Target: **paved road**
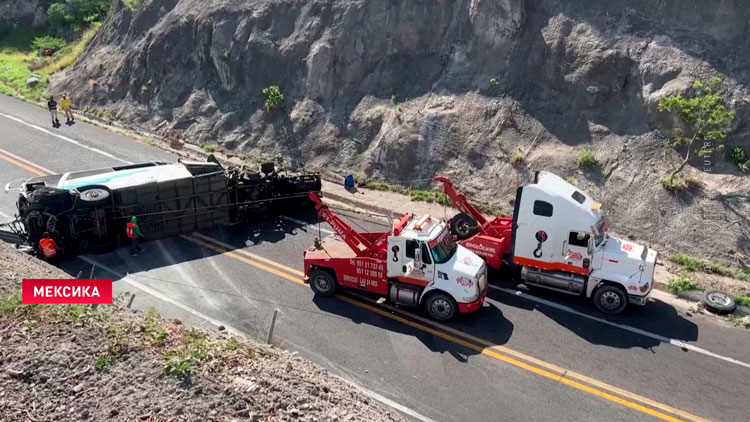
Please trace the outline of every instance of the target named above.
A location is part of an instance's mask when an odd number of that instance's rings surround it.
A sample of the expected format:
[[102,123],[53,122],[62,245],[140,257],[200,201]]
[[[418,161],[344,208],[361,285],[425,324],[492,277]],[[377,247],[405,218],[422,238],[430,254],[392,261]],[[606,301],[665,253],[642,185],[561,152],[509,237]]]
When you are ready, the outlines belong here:
[[[750,333],[709,316],[694,315],[659,300],[621,316],[604,318],[579,299],[550,294],[513,294],[516,287],[501,274],[492,274],[493,287],[486,305],[478,314],[443,325],[432,324],[418,316],[371,303],[374,298],[315,298],[301,279],[302,252],[318,234],[315,214],[305,211],[253,224],[219,228],[192,235],[145,243],[149,252],[134,259],[122,249],[103,255],[88,255],[68,260],[61,266],[71,274],[90,271],[92,262],[97,264],[95,276],[115,279],[115,292],[136,291],[136,307],[155,307],[164,314],[209,327],[219,324],[257,338],[262,338],[274,308],[280,309],[274,342],[300,353],[402,410],[415,420],[456,421],[534,421],[748,420],[750,412],[747,396],[750,354]],[[158,149],[83,123],[56,129],[48,127],[46,111],[0,95],[0,183],[37,174],[100,167],[130,161],[177,158]],[[0,218],[12,214],[14,196],[0,195]],[[372,222],[356,221],[364,227],[376,227]]]

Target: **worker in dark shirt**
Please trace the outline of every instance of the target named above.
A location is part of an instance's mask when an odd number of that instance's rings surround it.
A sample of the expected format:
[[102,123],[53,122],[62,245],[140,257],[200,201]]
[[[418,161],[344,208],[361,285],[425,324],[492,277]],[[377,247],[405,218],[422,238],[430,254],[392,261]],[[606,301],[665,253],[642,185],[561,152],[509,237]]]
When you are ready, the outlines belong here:
[[57,103],[54,99],[54,96],[50,96],[49,100],[48,101],[48,109],[50,112],[52,120],[52,124],[56,127],[61,125],[60,124],[57,113]]

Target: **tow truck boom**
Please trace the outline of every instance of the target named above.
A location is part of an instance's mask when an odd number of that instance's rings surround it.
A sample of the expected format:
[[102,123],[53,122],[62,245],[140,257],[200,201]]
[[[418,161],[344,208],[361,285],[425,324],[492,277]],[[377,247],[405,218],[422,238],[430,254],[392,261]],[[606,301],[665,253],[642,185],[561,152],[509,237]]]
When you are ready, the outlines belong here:
[[[330,210],[328,205],[324,204],[315,192],[312,192],[308,195],[315,205],[315,209],[318,213],[355,253],[358,257],[385,258],[385,247],[389,233],[375,233],[376,236],[369,237],[365,234],[360,233],[353,228],[337,215]],[[408,222],[411,216],[407,214],[398,221],[393,227],[393,234],[398,235]]]

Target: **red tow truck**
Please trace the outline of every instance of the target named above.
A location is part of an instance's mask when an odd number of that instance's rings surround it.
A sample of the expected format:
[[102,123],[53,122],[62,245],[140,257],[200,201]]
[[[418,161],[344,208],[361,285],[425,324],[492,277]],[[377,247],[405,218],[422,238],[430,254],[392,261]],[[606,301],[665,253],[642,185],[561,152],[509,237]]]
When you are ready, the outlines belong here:
[[504,266],[519,270],[524,284],[592,298],[599,311],[613,314],[622,312],[629,303],[644,305],[653,286],[653,277],[657,253],[648,247],[608,235],[602,204],[593,200],[590,196],[554,174],[546,172],[536,172],[534,183],[517,188],[513,217],[485,217],[446,177],[438,176],[434,180],[443,184],[444,192],[461,212],[450,219],[449,228],[460,244],[484,258],[491,268],[498,269]]
[[417,219],[408,214],[393,224],[390,232],[358,232],[332,211],[314,192],[310,196],[319,215],[327,222],[336,234],[315,241],[315,245],[304,252],[304,267],[305,277],[316,294],[324,296],[333,296],[338,287],[361,290],[378,294],[396,305],[415,307],[422,306],[433,319],[444,321],[450,319],[459,313],[471,313],[481,308],[487,292],[487,266],[480,257],[464,247],[456,244],[445,222],[432,218],[429,214]]

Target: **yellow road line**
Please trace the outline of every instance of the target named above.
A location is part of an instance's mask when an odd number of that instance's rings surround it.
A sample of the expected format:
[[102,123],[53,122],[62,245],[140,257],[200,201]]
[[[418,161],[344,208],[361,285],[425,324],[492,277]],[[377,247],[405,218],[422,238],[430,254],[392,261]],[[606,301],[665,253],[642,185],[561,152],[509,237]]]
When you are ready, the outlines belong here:
[[53,173],[51,172],[46,172],[39,167],[6,151],[0,149],[0,159],[1,159],[28,171],[38,176],[45,176]]
[[[537,374],[560,382],[572,387],[666,421],[677,422],[683,422],[687,420],[695,422],[709,422],[708,420],[602,382],[578,373],[568,371],[558,366],[524,354],[500,345],[496,345],[482,339],[449,327],[444,327],[462,337],[467,338],[482,345],[475,344],[444,332],[410,320],[353,298],[337,294],[337,298],[353,305],[376,313],[380,315],[468,348],[493,358]],[[206,247],[262,269],[270,267],[241,256],[233,251],[192,237],[188,234],[185,238]],[[298,284],[305,284],[304,280],[284,273],[283,277]],[[639,401],[645,404],[686,419],[680,419],[659,411],[634,402]],[[207,236],[201,236],[215,243],[222,243]],[[271,268],[273,274],[279,274],[278,270]],[[619,397],[610,393],[615,393],[628,398]],[[531,362],[526,363],[511,356]],[[578,381],[585,382],[594,386],[586,385]],[[281,264],[277,266],[289,268]],[[264,261],[270,261],[264,257]]]
[[[706,419],[641,396],[577,373],[500,345],[495,345],[485,340],[449,327],[441,327],[482,345],[480,346],[422,324],[417,323],[352,298],[337,294],[336,297],[346,302],[436,336],[545,377],[558,381],[575,388],[666,421],[681,422],[685,421],[601,390],[606,390],[695,422],[711,422]],[[302,276],[303,272],[291,268],[271,260],[234,247],[225,243],[198,233],[194,235],[182,235],[183,238],[217,252],[304,286],[305,280],[277,269],[282,269],[290,273]],[[49,175],[53,172],[4,150],[0,149],[0,159],[25,169],[39,176]],[[537,367],[505,355],[505,354],[531,362]],[[599,388],[599,389],[581,383],[569,378],[573,378]],[[260,263],[247,257],[255,258]]]
[[371,311],[409,326],[471,349],[475,351],[553,380],[558,381],[575,388],[620,404],[666,421],[677,422],[685,422],[685,421],[660,412],[589,386],[583,384],[560,375],[532,365],[502,354],[494,350],[474,344],[424,325],[417,323],[370,305],[342,295],[336,295],[337,298],[354,305]]
[[288,274],[277,269],[259,262],[250,259],[235,252],[211,243],[206,242],[191,235],[183,235],[182,237],[192,242],[232,258],[256,267],[263,270],[279,276],[293,282],[300,284],[305,284],[304,280],[298,277]]
[[252,253],[243,249],[237,249],[236,247],[200,233],[194,233],[190,235],[225,248],[226,248],[235,252],[276,267],[301,277],[305,275],[303,272],[284,265],[275,261],[266,258]]
[[[418,315],[410,315],[411,318],[436,326],[443,330],[489,348],[499,351],[534,364],[545,369],[556,372],[565,377],[579,380],[608,391],[648,405],[695,422],[711,422],[706,419],[675,408],[614,386],[597,380],[576,372],[568,370],[548,362],[533,357],[501,345],[498,345],[486,340],[448,326],[430,321]],[[391,306],[385,305],[394,310]]]

